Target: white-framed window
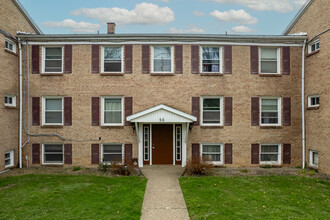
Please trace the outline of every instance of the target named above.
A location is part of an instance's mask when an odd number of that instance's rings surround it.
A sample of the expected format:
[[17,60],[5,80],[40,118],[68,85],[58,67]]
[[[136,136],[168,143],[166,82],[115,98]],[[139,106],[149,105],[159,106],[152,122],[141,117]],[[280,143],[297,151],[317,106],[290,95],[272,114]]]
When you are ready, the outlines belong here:
[[315,40],[309,44],[308,45],[308,53],[311,53],[320,49],[319,40],[320,39],[317,39]]
[[11,151],[5,152],[5,168],[11,167],[14,166],[14,150],[9,150]]
[[123,163],[123,155],[124,155],[123,151],[124,149],[123,144],[108,143],[106,144],[102,144],[102,163],[110,164],[114,162],[119,163]]
[[173,73],[174,71],[174,57],[173,46],[152,46],[151,55],[152,59],[151,65],[151,69],[153,73]]
[[281,97],[261,97],[260,102],[260,124],[263,126],[280,126],[281,124]]
[[204,73],[222,73],[222,47],[216,46],[201,46],[200,49],[200,58],[201,72]]
[[223,144],[215,143],[202,143],[201,146],[201,156],[203,161],[208,162],[219,165],[223,164]]
[[149,126],[144,126],[144,132],[143,130],[144,134],[144,161],[148,161],[149,159],[149,152],[150,140],[149,136],[150,138],[150,133]]
[[55,143],[47,143],[43,144],[42,145],[42,163],[45,164],[63,164],[64,160],[64,155],[63,144]]
[[15,44],[12,40],[6,39],[5,40],[5,49],[10,51],[14,53],[16,53],[16,42]]
[[260,164],[281,164],[281,144],[260,144]]
[[315,167],[317,168],[319,163],[318,152],[313,150],[310,150],[310,166]]
[[63,73],[63,47],[61,46],[43,46],[42,49],[42,72],[45,73]]
[[319,105],[320,96],[318,95],[314,95],[312,96],[308,96],[308,107],[318,107]]
[[63,97],[55,96],[44,96],[46,97],[42,97],[42,119],[43,125],[63,125]]
[[106,96],[101,98],[101,110],[102,108],[101,115],[101,125],[108,126],[106,125],[113,126],[121,126],[123,125],[123,121],[124,115],[123,116],[124,111],[123,106],[123,97],[117,96]]
[[16,96],[14,95],[5,95],[4,100],[5,98],[4,102],[5,106],[12,107],[16,107]]
[[101,58],[102,63],[101,72],[108,73],[122,73],[123,71],[123,63],[124,65],[123,59],[124,55],[123,54],[123,46],[103,46],[101,49]]
[[263,74],[280,74],[280,48],[268,47],[260,47],[259,50],[259,72]]
[[201,120],[202,118],[201,124],[203,125],[216,126],[221,126],[223,122],[223,97],[217,96],[204,96],[206,97],[201,97]]
[[181,152],[182,136],[182,131],[181,126],[176,126],[175,130],[176,134],[176,160],[179,160],[177,161],[181,160]]

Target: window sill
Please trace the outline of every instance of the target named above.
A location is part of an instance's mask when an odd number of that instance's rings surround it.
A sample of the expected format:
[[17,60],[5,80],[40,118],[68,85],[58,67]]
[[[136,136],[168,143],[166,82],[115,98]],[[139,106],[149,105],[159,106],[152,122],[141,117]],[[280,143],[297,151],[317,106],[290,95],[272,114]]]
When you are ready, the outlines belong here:
[[61,76],[65,74],[62,73],[40,73],[40,76]]
[[42,125],[41,128],[62,128],[65,126],[61,125]]
[[311,107],[307,107],[306,110],[318,110],[319,108],[319,106],[315,106]]
[[150,73],[151,76],[173,76],[176,74],[174,73]]
[[108,125],[110,126],[104,125],[102,125],[101,128],[104,129],[124,129],[124,126],[114,126]]
[[200,128],[203,129],[221,129],[225,127],[223,126],[219,126],[221,125],[217,126],[213,126],[201,125]]
[[63,167],[64,164],[63,163],[59,164],[49,164],[43,163],[42,166],[53,167]]
[[117,72],[115,73],[116,72],[110,73],[111,72],[108,73],[104,72],[106,73],[100,73],[101,76],[123,76],[126,74],[124,73]]
[[17,109],[17,107],[15,106],[9,106],[5,105],[5,109]]
[[269,125],[271,126],[260,126],[260,129],[281,129],[284,127],[277,125],[278,126],[273,126]]
[[6,52],[12,55],[17,56],[18,56],[17,53],[14,52],[10,50],[6,49],[5,48],[5,52]]
[[222,76],[225,74],[221,73],[200,73],[201,76]]
[[307,54],[306,57],[309,57],[320,52],[320,49],[317,50]]
[[10,165],[5,166],[5,170],[6,169],[14,168],[14,164]]
[[263,73],[259,73],[259,76],[262,77],[280,77],[283,75],[279,74],[271,74]]

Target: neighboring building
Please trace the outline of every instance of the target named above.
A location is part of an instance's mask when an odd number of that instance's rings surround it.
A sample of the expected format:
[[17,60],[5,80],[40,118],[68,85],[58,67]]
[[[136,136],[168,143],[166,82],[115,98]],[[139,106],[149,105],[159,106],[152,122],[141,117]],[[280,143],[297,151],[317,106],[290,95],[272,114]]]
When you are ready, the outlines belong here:
[[0,51],[0,98],[1,102],[0,107],[0,122],[1,128],[0,141],[1,139],[0,148],[0,171],[5,170],[3,169],[16,166],[18,161],[18,145],[19,135],[18,137],[19,107],[18,103],[19,101],[19,55],[16,34],[17,31],[22,31],[39,34],[41,33],[37,27],[30,18],[22,6],[16,0],[0,0],[0,40],[2,47]]
[[319,171],[326,173],[330,173],[330,101],[330,91],[329,87],[330,81],[330,51],[328,50],[330,47],[330,4],[329,0],[309,0],[306,4],[300,11],[285,31],[283,35],[288,35],[300,32],[306,32],[308,37],[306,48],[306,59],[305,63],[306,67],[305,74],[305,98],[306,144],[306,160],[307,166],[319,169]]

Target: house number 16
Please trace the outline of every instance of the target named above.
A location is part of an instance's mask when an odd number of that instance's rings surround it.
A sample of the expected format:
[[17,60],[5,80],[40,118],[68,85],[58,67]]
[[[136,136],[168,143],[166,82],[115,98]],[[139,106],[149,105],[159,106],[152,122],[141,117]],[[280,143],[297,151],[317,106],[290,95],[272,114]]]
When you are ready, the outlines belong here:
[[160,123],[161,122],[164,122],[166,120],[163,118],[159,118]]

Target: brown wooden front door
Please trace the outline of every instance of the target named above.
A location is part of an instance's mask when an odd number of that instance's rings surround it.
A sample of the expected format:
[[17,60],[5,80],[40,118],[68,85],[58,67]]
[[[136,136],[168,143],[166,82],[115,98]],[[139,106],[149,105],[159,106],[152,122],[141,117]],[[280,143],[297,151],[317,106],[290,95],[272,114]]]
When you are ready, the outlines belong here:
[[169,124],[155,124],[153,125],[152,126],[152,163],[155,164],[173,164],[173,125]]

